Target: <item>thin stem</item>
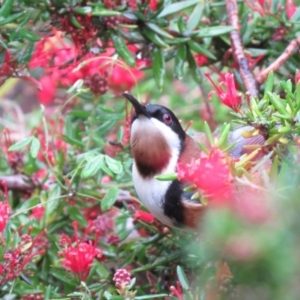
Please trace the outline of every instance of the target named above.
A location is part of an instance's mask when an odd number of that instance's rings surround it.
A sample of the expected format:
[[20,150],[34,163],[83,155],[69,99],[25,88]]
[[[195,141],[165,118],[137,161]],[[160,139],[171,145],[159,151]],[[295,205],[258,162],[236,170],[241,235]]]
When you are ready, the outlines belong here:
[[258,91],[255,79],[253,75],[250,70],[247,58],[245,56],[239,29],[240,28],[238,15],[237,0],[226,0],[226,5],[228,17],[228,23],[236,28],[236,29],[230,32],[230,37],[233,54],[235,60],[238,64],[241,77],[247,92],[249,92],[250,96],[254,97],[258,95]]
[[281,67],[288,59],[290,57],[295,53],[296,49],[300,47],[300,37],[297,37],[291,41],[280,56],[257,76],[256,79],[259,84],[262,84],[266,79],[271,71],[275,71]]

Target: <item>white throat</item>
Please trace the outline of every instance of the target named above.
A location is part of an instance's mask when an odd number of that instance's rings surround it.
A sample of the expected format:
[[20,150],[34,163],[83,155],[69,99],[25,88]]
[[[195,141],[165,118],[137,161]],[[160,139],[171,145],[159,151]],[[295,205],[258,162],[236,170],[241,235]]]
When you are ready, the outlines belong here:
[[[143,178],[138,171],[136,164],[134,161],[132,172],[134,186],[137,194],[140,200],[150,212],[158,219],[165,224],[172,226],[172,220],[164,214],[164,197],[172,181],[160,181],[152,177]],[[162,170],[161,174],[175,173],[180,151],[181,142],[178,135],[170,128],[158,120],[154,118],[149,119],[144,117],[140,117],[133,122],[131,130],[132,135],[138,132],[147,132],[147,130],[158,130],[164,137],[168,143],[171,152],[171,156],[169,162],[166,167]]]

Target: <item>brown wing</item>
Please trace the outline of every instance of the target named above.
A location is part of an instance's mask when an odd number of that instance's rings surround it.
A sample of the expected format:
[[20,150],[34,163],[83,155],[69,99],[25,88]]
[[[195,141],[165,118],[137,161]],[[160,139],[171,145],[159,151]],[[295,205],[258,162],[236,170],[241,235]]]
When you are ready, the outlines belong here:
[[[235,144],[233,148],[228,152],[231,157],[238,158],[244,154],[249,154],[254,151],[254,147],[253,149],[249,148],[249,149],[246,147],[251,145],[259,147],[260,146],[264,145],[264,144],[266,140],[264,136],[260,134],[253,136],[251,134],[255,129],[251,126],[243,126],[237,128],[231,132],[230,133],[228,139],[228,143],[229,145],[234,143]],[[255,160],[261,158],[265,153],[261,151],[256,155]],[[250,136],[248,137],[244,137],[248,135]]]
[[[264,136],[260,134],[254,135],[256,136],[251,136],[251,132],[252,132],[256,129],[251,126],[239,126],[229,133],[228,140],[228,145],[234,144],[234,147],[229,151],[229,155],[234,158],[239,158],[244,154],[248,154],[254,150],[246,147],[252,145],[258,147],[264,145],[266,140]],[[192,136],[192,140],[194,140],[194,144],[199,148],[198,143],[201,142],[209,148],[210,146],[204,133],[194,133]],[[256,159],[261,158],[264,154],[262,150],[255,158]],[[218,133],[213,135],[218,136]],[[250,137],[244,137],[248,135]]]

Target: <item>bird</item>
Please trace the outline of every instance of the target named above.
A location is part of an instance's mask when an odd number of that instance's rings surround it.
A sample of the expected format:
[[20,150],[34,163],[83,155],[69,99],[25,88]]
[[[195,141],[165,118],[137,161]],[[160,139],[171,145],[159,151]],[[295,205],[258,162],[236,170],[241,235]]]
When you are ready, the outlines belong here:
[[[160,221],[164,224],[170,227],[181,227],[196,228],[207,210],[208,206],[201,203],[201,199],[192,199],[193,192],[185,192],[186,184],[176,179],[168,181],[163,181],[156,179],[157,175],[174,173],[178,163],[186,164],[190,163],[192,158],[199,159],[201,152],[199,145],[199,138],[189,136],[183,128],[175,114],[169,108],[156,104],[149,104],[143,105],[129,93],[126,92],[122,94],[132,105],[134,109],[133,117],[131,122],[130,139],[131,154],[133,158],[132,173],[133,184],[139,199],[148,210],[152,214]],[[265,141],[265,137],[259,134],[249,139],[244,138],[241,133],[245,128],[240,129],[238,128],[229,134],[229,143],[235,140],[235,145],[229,154],[233,157],[239,157],[247,151],[242,147],[246,144],[263,144]],[[248,131],[254,127],[249,126]]]

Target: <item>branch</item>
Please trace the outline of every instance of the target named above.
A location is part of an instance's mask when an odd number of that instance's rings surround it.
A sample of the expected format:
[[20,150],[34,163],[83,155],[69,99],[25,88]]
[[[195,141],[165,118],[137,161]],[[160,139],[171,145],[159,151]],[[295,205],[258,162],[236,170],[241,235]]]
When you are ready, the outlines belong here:
[[288,45],[282,54],[271,64],[259,74],[256,78],[257,82],[260,84],[262,84],[266,79],[271,71],[276,71],[279,67],[283,65],[288,58],[293,55],[295,51],[300,45],[300,37],[293,39]]
[[229,24],[233,26],[237,29],[230,32],[230,37],[233,54],[235,60],[238,64],[242,80],[246,89],[249,93],[253,97],[257,96],[258,92],[256,82],[254,77],[250,70],[247,59],[244,54],[244,51],[241,38],[239,31],[239,25],[238,12],[236,0],[226,0],[226,4]]
[[[20,174],[15,174],[17,175],[10,175],[4,176],[6,175],[0,175],[0,182],[4,181],[6,183],[8,190],[19,191],[23,192],[32,191],[34,188],[33,184],[31,184],[28,182],[28,178],[24,175]],[[2,187],[0,184],[0,189],[2,189]]]

